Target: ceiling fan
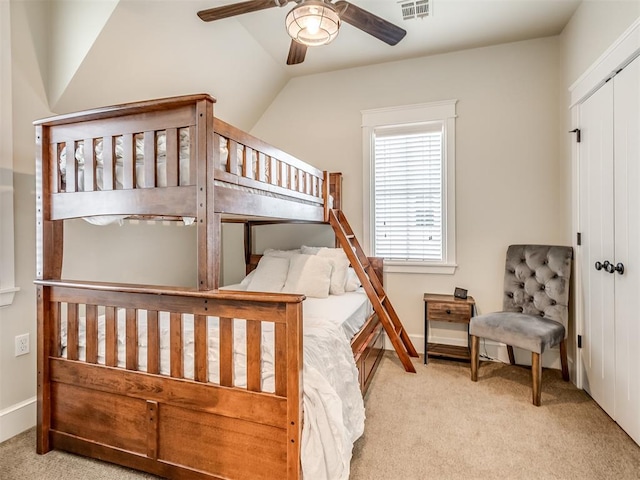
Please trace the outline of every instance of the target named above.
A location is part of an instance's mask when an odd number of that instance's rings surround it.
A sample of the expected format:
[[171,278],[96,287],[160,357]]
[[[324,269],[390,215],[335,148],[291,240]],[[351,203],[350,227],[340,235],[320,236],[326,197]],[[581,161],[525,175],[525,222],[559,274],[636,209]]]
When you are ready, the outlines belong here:
[[287,15],[285,22],[286,29],[292,39],[287,60],[288,65],[300,64],[304,61],[306,53],[308,47],[328,44],[337,36],[341,23],[345,22],[369,34],[390,45],[396,45],[406,34],[405,30],[347,1],[341,0],[333,2],[329,0],[251,0],[238,3],[221,6],[200,11],[196,14],[204,21],[208,22],[274,7],[283,7],[292,1],[297,4]]

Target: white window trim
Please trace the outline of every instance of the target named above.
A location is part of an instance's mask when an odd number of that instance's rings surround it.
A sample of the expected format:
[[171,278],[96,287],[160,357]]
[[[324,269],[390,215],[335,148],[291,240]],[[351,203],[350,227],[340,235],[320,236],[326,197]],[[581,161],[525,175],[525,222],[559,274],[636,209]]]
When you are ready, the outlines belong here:
[[0,263],[2,267],[0,271],[0,307],[8,306],[13,302],[14,296],[19,289],[15,285],[14,257],[13,166],[12,133],[12,96],[11,73],[11,47],[10,2],[0,1],[0,64],[2,65],[0,81],[0,201],[1,208],[0,215]]
[[438,262],[428,261],[420,262],[384,260],[384,271],[391,273],[412,273],[453,274],[457,266],[456,261],[455,184],[455,139],[456,99],[422,104],[366,110],[362,110],[363,148],[363,211],[364,247],[366,251],[371,252],[373,243],[373,206],[372,172],[373,132],[376,127],[435,121],[442,121],[445,126],[443,180],[443,233],[445,240],[443,246],[443,260]]

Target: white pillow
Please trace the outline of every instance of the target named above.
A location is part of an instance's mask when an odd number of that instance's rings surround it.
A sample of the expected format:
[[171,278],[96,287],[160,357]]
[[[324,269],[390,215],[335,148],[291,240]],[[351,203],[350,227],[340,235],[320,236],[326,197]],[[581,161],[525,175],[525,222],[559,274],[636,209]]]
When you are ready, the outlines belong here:
[[317,252],[317,256],[328,258],[331,260],[333,268],[331,275],[330,293],[336,295],[341,295],[345,293],[345,286],[347,279],[348,268],[350,264],[345,252],[342,248],[331,248],[323,247]]
[[259,262],[256,269],[252,273],[250,280],[246,288],[247,291],[268,292],[281,292],[287,278],[287,273],[289,269],[289,259],[270,256],[263,256]]
[[302,254],[315,255],[323,248],[326,248],[324,247],[311,247],[303,245],[300,250]]
[[246,288],[249,284],[256,271],[256,269],[255,269],[252,271],[246,276],[244,278],[240,283],[240,287],[241,286]]
[[312,255],[301,254],[291,257],[286,280],[282,292],[291,293],[303,294],[309,297],[322,298],[327,298],[329,294],[332,266],[330,259]]
[[361,288],[361,283],[355,271],[352,267],[348,267],[347,278],[345,285],[345,292],[351,292],[356,291],[360,286]]
[[266,249],[263,254],[263,256],[267,256],[285,258],[290,259],[293,255],[301,254],[301,249],[284,250],[270,249]]

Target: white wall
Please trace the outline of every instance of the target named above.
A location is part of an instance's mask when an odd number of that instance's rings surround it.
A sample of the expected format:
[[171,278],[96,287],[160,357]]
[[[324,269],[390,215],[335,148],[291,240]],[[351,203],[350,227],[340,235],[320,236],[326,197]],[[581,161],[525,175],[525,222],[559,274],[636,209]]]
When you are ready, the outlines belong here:
[[[98,2],[85,2],[74,0],[58,0],[51,13],[51,30],[49,55],[47,59],[48,87],[47,91],[50,105],[55,105],[71,80],[116,7],[120,0],[102,0]],[[73,28],[67,27],[73,24]]]
[[[36,301],[33,280],[35,276],[35,255],[34,138],[32,122],[35,118],[51,115],[48,108],[38,60],[45,46],[47,6],[30,2],[11,2],[11,38],[12,54],[11,59],[12,89],[13,157],[15,267],[16,285],[20,290],[15,296],[13,304],[0,310],[0,442],[35,424],[36,366]],[[14,336],[29,332],[31,354],[14,357]]]
[[121,224],[116,223],[104,226],[93,225],[80,219],[65,221],[65,238],[62,277],[68,279],[159,285],[182,286],[195,288],[197,284],[197,242],[195,225],[186,225],[181,222],[153,222],[124,220]]
[[[152,1],[120,0],[118,4],[65,89],[52,107],[59,113],[127,102],[195,93],[208,93],[217,98],[215,109],[216,116],[242,129],[249,129],[286,82],[284,62],[272,58],[254,38],[246,33],[243,26],[234,18],[213,24],[201,21],[194,12],[210,6],[205,0],[156,0]],[[103,19],[107,10],[97,2],[83,2],[82,14],[87,24],[89,18]],[[56,0],[52,18],[66,14],[66,6],[76,0]],[[67,59],[65,73],[75,65]],[[52,33],[55,39],[61,32],[55,28]],[[54,25],[65,27],[65,22]]]
[[563,93],[567,92],[569,87],[603,54],[640,15],[640,0],[585,0],[576,11],[560,36],[560,42],[562,57]]
[[12,303],[15,292],[14,259],[13,204],[13,139],[11,57],[10,3],[3,1],[0,5],[0,60],[2,67],[0,71],[0,308]]
[[[481,312],[499,307],[503,256],[507,243],[526,241],[571,242],[570,209],[570,158],[567,154],[566,88],[638,15],[638,1],[627,2],[584,2],[562,36],[301,78],[289,82],[261,119],[253,133],[317,166],[345,173],[345,212],[358,233],[362,232],[362,202],[360,109],[458,98],[457,165],[458,272],[453,276],[419,275],[387,275],[386,281],[392,300],[411,333],[422,336],[422,292],[451,292],[456,285],[467,288],[477,299]],[[13,145],[16,282],[20,289],[12,306],[0,310],[0,441],[35,424],[36,371],[35,366],[35,272],[34,131],[31,121],[51,115],[43,79],[47,63],[48,13],[47,2],[11,2],[12,50]],[[154,95],[174,94],[175,84],[166,77],[153,76],[153,65],[147,64],[142,78],[109,76],[109,89],[100,89],[100,54],[73,79],[62,103],[92,107],[127,99],[152,83]],[[124,48],[117,32],[108,32],[114,41],[102,37],[96,53],[107,55],[109,66]],[[30,332],[32,355],[13,357],[13,336]],[[191,93],[207,82],[190,71],[193,82],[188,85],[183,75],[180,93]],[[85,230],[90,227],[81,223],[65,233],[79,233],[78,243],[93,239]],[[136,4],[121,12],[132,25],[142,13]],[[517,206],[516,199],[523,197],[540,212],[528,215]],[[328,242],[324,233],[315,232],[303,242]],[[229,270],[229,280],[237,279],[237,270]],[[233,258],[242,255],[235,243]],[[459,335],[440,329],[440,335]],[[228,86],[226,91],[233,92],[237,86]],[[235,117],[247,118],[242,111]],[[219,90],[212,82],[213,94]]]
[[[570,244],[570,208],[562,193],[568,180],[558,152],[560,124],[557,114],[560,75],[558,38],[553,37],[299,78],[290,81],[257,124],[252,133],[324,169],[344,172],[344,210],[357,235],[361,236],[363,215],[361,110],[458,98],[456,128],[457,259],[459,265],[454,275],[387,274],[385,280],[388,293],[404,324],[421,350],[423,339],[423,292],[452,293],[456,285],[465,288],[475,297],[480,313],[501,308],[504,255],[510,243],[547,243]],[[441,324],[429,331],[433,335],[465,341],[466,332]]]

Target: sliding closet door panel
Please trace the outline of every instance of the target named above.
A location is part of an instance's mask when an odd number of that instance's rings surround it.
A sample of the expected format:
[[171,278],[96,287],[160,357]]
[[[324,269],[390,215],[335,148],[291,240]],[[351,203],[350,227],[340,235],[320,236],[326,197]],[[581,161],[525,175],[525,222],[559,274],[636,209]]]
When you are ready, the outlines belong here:
[[640,443],[640,58],[638,58],[613,78],[614,87],[615,217],[615,261],[624,265],[624,273],[615,272],[615,299],[616,327],[615,332],[616,394],[614,419],[636,442]]
[[597,271],[595,262],[613,261],[614,247],[613,161],[613,82],[608,82],[580,105],[579,122],[582,133],[582,141],[579,145],[580,193],[580,228],[583,238],[583,244],[580,248],[581,269],[583,273],[582,292],[584,319],[582,361],[584,388],[610,416],[614,416],[614,388],[615,384],[614,345],[614,314],[613,310],[614,278],[603,268]]

